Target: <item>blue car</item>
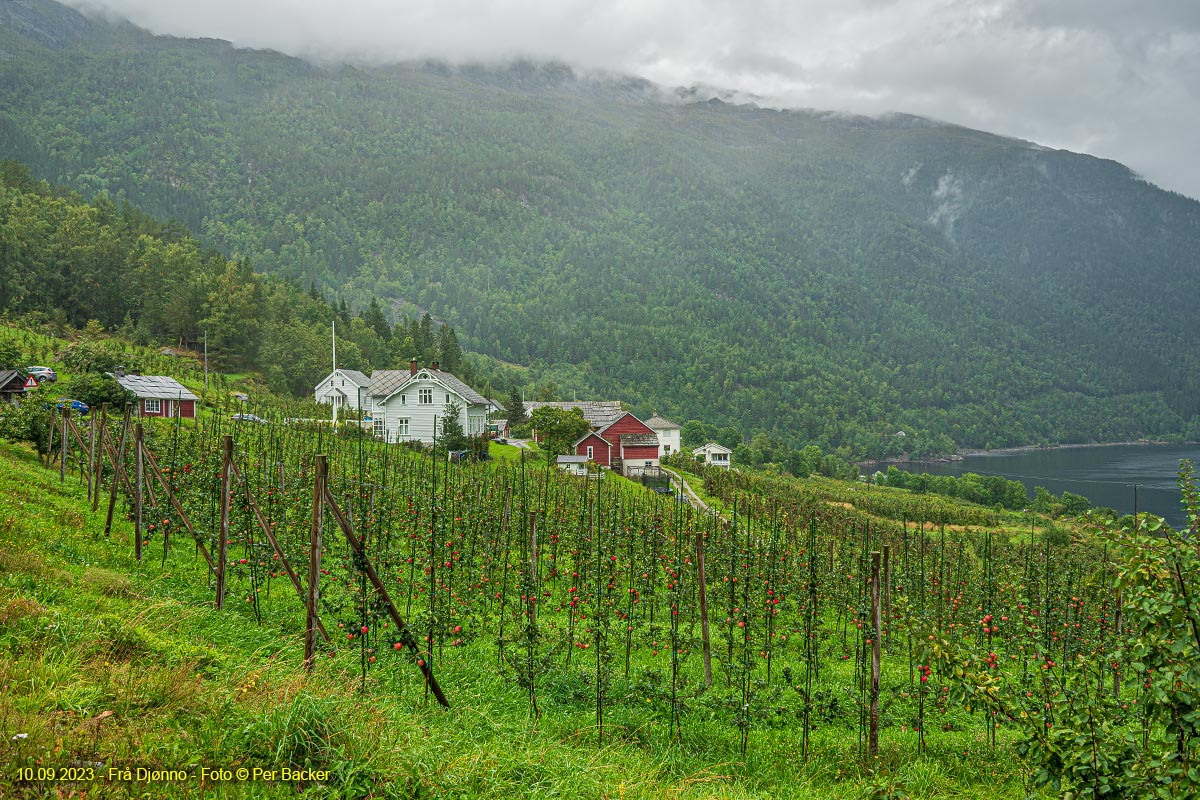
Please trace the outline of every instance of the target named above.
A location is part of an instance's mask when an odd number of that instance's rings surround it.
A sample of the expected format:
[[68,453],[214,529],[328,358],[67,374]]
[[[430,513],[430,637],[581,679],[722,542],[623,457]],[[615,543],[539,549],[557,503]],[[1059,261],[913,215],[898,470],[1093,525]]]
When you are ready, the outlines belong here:
[[57,400],[57,409],[61,412],[65,406],[69,406],[72,412],[80,416],[86,416],[90,411],[89,406],[81,401],[73,399],[59,397]]

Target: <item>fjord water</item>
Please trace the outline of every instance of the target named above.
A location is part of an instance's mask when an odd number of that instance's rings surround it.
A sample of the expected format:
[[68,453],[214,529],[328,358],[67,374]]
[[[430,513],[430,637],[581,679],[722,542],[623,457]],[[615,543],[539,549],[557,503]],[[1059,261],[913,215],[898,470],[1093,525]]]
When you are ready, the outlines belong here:
[[1177,530],[1185,525],[1185,515],[1180,504],[1180,493],[1177,482],[1180,459],[1188,459],[1200,467],[1200,445],[1118,445],[1048,449],[969,455],[959,462],[947,463],[898,465],[908,471],[957,476],[967,472],[983,475],[998,475],[1023,482],[1031,497],[1036,486],[1041,486],[1059,496],[1065,490],[1088,497],[1092,504],[1116,509],[1122,513],[1132,513],[1134,509],[1134,486],[1137,486],[1138,510],[1162,516]]

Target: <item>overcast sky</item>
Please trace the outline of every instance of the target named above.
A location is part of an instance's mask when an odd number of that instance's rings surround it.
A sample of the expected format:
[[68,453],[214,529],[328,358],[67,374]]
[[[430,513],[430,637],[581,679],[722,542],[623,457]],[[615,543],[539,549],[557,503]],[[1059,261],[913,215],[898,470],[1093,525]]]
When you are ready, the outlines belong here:
[[108,8],[157,33],[223,38],[237,45],[337,60],[387,62],[429,58],[488,62],[526,57],[635,74],[669,86],[704,84],[758,94],[772,104],[869,113],[908,112],[1121,161],[1160,186],[1200,198],[1200,0],[692,0],[126,0],[71,0],[75,5]]

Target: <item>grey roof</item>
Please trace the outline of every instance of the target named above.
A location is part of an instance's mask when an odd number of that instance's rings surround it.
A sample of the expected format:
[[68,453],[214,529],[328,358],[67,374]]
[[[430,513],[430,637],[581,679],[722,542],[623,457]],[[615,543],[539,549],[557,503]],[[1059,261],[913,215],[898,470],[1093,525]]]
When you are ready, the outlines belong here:
[[621,436],[622,446],[652,446],[657,447],[659,443],[657,436],[653,434],[625,434]]
[[678,430],[682,427],[656,414],[644,423],[650,428],[657,431],[664,430]]
[[704,445],[693,450],[693,454],[698,453],[702,451],[707,452],[722,452],[731,454],[733,451],[729,448],[723,446],[715,442],[709,442]]
[[140,399],[169,399],[198,400],[199,398],[175,379],[165,376],[147,376],[128,375],[115,378],[122,387],[132,392]]
[[544,407],[553,407],[568,410],[575,408],[580,409],[585,419],[591,427],[599,429],[606,427],[621,417],[625,413],[619,401],[558,401],[552,402],[530,401],[525,403],[526,412],[531,415],[536,409]]
[[373,397],[387,397],[403,384],[408,382],[411,376],[408,369],[402,370],[377,370],[373,372],[368,388],[368,394]]
[[23,391],[24,378],[18,370],[0,370],[0,389],[2,389],[15,378],[20,382],[16,388]]
[[342,374],[360,387],[365,387],[370,384],[371,380],[367,375],[360,371],[345,369],[338,369]]
[[[369,396],[386,398],[401,389],[416,377],[407,370],[386,370],[376,371],[370,379],[368,390]],[[486,405],[488,400],[450,372],[425,367],[417,373],[426,372],[462,397],[470,404]]]
[[566,463],[569,464],[582,464],[587,462],[587,457],[582,455],[559,455],[557,458],[557,463],[562,464]]
[[[363,373],[359,371],[339,368],[336,372],[348,379],[359,388],[366,387],[370,384],[371,379]],[[313,390],[318,391],[331,379],[335,373],[329,373]]]

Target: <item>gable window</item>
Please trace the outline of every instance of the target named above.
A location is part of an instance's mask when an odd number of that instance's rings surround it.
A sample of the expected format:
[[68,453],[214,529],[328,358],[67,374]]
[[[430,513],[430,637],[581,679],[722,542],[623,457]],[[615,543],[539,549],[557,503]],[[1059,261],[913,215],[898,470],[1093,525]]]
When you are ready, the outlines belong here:
[[432,396],[432,388],[423,388],[419,389],[418,396],[419,397],[418,402],[423,405],[430,405],[433,403]]
[[403,418],[398,420],[397,421],[397,425],[396,432],[398,436],[409,436],[409,418]]
[[586,451],[587,459],[590,460],[594,460],[594,446],[588,444]]
[[152,399],[148,398],[144,400],[144,412],[150,414],[157,414],[161,413],[161,399]]

